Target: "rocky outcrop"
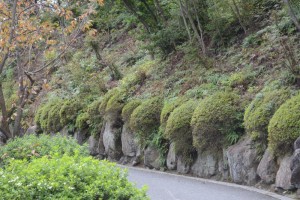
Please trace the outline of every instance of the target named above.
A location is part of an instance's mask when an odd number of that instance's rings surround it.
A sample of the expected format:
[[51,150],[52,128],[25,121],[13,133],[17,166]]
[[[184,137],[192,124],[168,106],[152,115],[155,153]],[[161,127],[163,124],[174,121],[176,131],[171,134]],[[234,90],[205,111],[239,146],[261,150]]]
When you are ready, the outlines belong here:
[[120,126],[112,121],[107,121],[105,124],[103,135],[103,143],[105,151],[105,153],[108,157],[109,160],[115,161],[119,161],[122,155],[121,133],[121,129]]
[[279,163],[279,169],[276,175],[276,178],[275,185],[278,189],[279,188],[286,190],[290,190],[292,188],[291,181],[291,177],[292,171],[290,170],[291,156],[287,155],[286,156],[280,159],[278,159]]
[[168,169],[171,170],[176,170],[177,166],[177,159],[178,161],[177,156],[175,150],[175,143],[171,143],[169,147],[169,149],[166,162],[167,166]]
[[81,145],[85,143],[88,139],[88,130],[77,130],[74,134],[74,139],[76,139],[78,143],[79,144]]
[[95,156],[95,157],[99,155],[99,136],[97,136],[91,135],[88,140],[88,146],[90,154],[90,155]]
[[178,156],[177,165],[177,172],[181,174],[185,174],[189,173],[191,168],[191,164],[184,161],[184,160],[182,156]]
[[238,142],[238,143],[228,148],[227,152],[228,162],[231,177],[234,183],[243,184],[253,185],[257,182],[258,178],[257,173],[256,174],[258,163],[257,158],[257,154],[256,149],[252,147],[252,142],[250,138],[246,137]]
[[192,166],[191,169],[191,173],[194,175],[205,178],[210,178],[217,175],[219,172],[218,161],[218,157],[216,153],[212,153],[212,152],[207,151],[205,152],[198,153],[198,156],[195,162]]
[[292,157],[290,165],[291,173],[292,171],[291,178],[291,182],[292,186],[297,188],[300,189],[300,136],[294,143],[294,150],[295,150]]
[[259,164],[257,169],[257,173],[260,177],[264,184],[271,184],[275,183],[276,173],[278,169],[278,166],[276,162],[275,163],[275,158],[271,152],[267,149],[264,154],[262,159]]
[[134,134],[129,128],[127,125],[124,125],[122,131],[121,137],[122,149],[123,155],[129,159],[134,159],[136,157],[138,150],[138,145],[136,141],[135,140]]
[[151,169],[155,168],[156,169],[160,169],[161,166],[160,157],[159,153],[157,149],[151,146],[149,146],[145,149],[144,156],[144,164],[145,166],[150,168]]

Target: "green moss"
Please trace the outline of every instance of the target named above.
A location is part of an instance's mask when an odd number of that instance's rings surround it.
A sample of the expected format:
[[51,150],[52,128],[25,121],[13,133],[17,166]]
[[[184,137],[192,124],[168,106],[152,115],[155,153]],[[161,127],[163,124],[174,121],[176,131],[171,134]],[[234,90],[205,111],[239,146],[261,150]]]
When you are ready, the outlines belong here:
[[60,122],[62,126],[65,126],[71,124],[75,124],[75,121],[79,111],[81,110],[83,106],[79,101],[78,99],[67,99],[63,104],[60,110]]
[[102,101],[102,99],[98,99],[93,102],[87,107],[87,112],[89,116],[89,120],[87,122],[89,126],[89,131],[91,135],[96,135],[100,133],[103,125],[103,117],[100,113],[99,111],[99,107]]
[[51,109],[61,102],[61,100],[59,99],[55,99],[48,102],[40,107],[35,118],[37,125],[40,125],[41,129],[46,131],[49,130],[49,116]]
[[177,154],[181,154],[184,158],[188,158],[190,156],[193,149],[193,138],[192,134],[191,121],[193,114],[193,113],[197,106],[197,102],[193,100],[191,100],[174,109],[174,110],[167,121],[167,123],[165,131],[165,137],[175,144],[175,150]]
[[82,112],[84,113],[79,114],[76,119],[75,127],[81,130],[83,130],[89,127],[88,122],[90,118],[90,115],[86,112]]
[[166,127],[167,123],[167,121],[170,115],[174,110],[175,109],[186,101],[187,100],[181,97],[174,100],[174,99],[170,101],[165,101],[164,104],[163,108],[161,112],[160,119],[161,126],[161,130],[164,131]]
[[48,115],[48,119],[47,128],[45,131],[50,132],[57,132],[61,130],[62,128],[60,121],[60,110],[62,106],[63,100],[58,100],[55,105],[53,105],[49,111]]
[[231,87],[239,87],[241,86],[245,88],[251,83],[255,76],[254,76],[255,74],[254,73],[249,71],[250,70],[243,70],[243,71],[235,73],[232,74],[227,80],[225,85],[227,85]]
[[241,127],[242,121],[242,113],[239,104],[239,96],[232,92],[219,92],[215,94],[206,98],[200,102],[193,115],[192,119],[191,124],[193,131],[193,140],[194,146],[198,149],[203,149],[207,147],[220,148],[226,144],[226,138],[231,138],[230,135],[236,136],[239,132]]
[[280,105],[284,103],[288,99],[290,98],[291,94],[290,90],[286,89],[278,89],[280,90],[275,90],[261,93],[257,94],[255,98],[247,108],[245,112],[244,119],[244,123],[246,130],[251,136],[253,140],[262,142],[263,143],[267,143],[267,128],[270,120],[273,115]]
[[112,96],[111,96],[107,102],[106,108],[105,111],[106,116],[109,116],[115,118],[120,116],[123,108],[126,102],[127,98],[127,92],[124,90],[116,90]]
[[123,107],[122,114],[122,118],[124,122],[130,122],[130,119],[131,115],[136,108],[141,105],[142,101],[141,103],[141,100],[133,100],[129,102]]
[[292,145],[295,140],[300,136],[300,95],[298,95],[288,100],[283,104],[280,107],[276,112],[270,121],[268,128],[269,135],[268,136],[269,146],[272,151],[276,153],[283,153],[292,150]]
[[130,128],[137,133],[139,137],[143,140],[147,140],[151,134],[157,130],[160,124],[160,116],[163,104],[163,101],[161,97],[154,97],[144,102],[134,110],[131,116],[130,123]]
[[104,96],[99,106],[99,109],[98,109],[100,113],[100,114],[104,116],[105,115],[108,102],[114,95],[118,94],[118,89],[116,88],[109,90]]

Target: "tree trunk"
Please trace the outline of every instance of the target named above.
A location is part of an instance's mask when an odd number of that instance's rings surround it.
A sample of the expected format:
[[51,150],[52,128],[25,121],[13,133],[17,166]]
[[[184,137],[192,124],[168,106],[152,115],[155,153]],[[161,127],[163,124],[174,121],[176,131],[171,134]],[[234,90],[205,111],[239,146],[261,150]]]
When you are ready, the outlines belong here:
[[[235,0],[232,0],[232,1],[234,8],[234,9],[232,8],[231,8],[233,12],[237,17],[241,26],[242,27],[245,34],[247,34],[247,30],[244,24],[241,16],[240,11],[237,4]],[[235,11],[233,10],[235,9]]]
[[183,19],[183,20],[186,30],[187,31],[190,42],[192,42],[192,40],[191,33],[186,20],[184,13],[183,6],[181,0],[179,0],[180,8],[181,15]]

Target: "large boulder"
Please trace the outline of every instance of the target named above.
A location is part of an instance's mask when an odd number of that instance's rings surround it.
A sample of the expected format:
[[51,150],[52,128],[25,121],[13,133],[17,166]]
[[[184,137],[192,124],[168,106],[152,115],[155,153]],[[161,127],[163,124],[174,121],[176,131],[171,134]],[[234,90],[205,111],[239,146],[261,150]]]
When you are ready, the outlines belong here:
[[108,157],[108,159],[114,161],[118,161],[121,157],[122,156],[121,131],[120,127],[115,124],[114,122],[109,120],[105,124],[105,126],[103,134],[103,144],[105,149],[105,153]]
[[217,174],[219,170],[218,165],[218,156],[215,156],[218,154],[211,152],[208,151],[204,152],[198,153],[198,156],[195,162],[192,166],[191,169],[191,173],[200,177],[209,178],[213,177],[213,176],[217,175]]
[[191,164],[184,161],[184,160],[182,156],[178,156],[177,165],[177,172],[181,174],[185,174],[189,173],[191,168]]
[[88,140],[88,145],[89,151],[91,156],[95,156],[99,155],[99,136],[97,136],[91,135]]
[[292,157],[291,161],[290,168],[292,172],[291,177],[291,184],[295,187],[299,189],[300,187],[300,149],[296,149]]
[[78,144],[82,145],[83,144],[88,140],[88,130],[79,130],[75,132],[74,135],[74,139],[77,140]]
[[122,147],[122,151],[124,155],[124,156],[131,157],[135,157],[137,153],[138,149],[138,145],[136,141],[135,140],[134,134],[129,128],[127,125],[124,125],[122,131],[121,137]]
[[159,151],[155,148],[151,146],[149,146],[145,149],[144,156],[144,164],[145,166],[150,168],[151,169],[155,168],[156,169],[160,169],[161,166],[160,157]]
[[294,143],[294,150],[300,149],[300,137],[298,137]]
[[279,169],[276,175],[276,178],[275,185],[278,189],[279,188],[286,190],[292,189],[291,179],[292,171],[290,170],[291,156],[287,155],[281,159],[278,159],[279,163]]
[[176,170],[177,164],[177,156],[175,150],[175,144],[173,143],[171,143],[169,149],[166,162],[167,164],[167,168],[170,170]]
[[230,174],[231,178],[232,178],[233,182],[240,184],[254,185],[257,181],[258,177],[256,173],[258,164],[259,164],[257,160],[257,152],[255,148],[253,148],[252,142],[250,138],[246,137],[238,142],[238,143],[232,146],[227,149],[227,155]]
[[274,155],[267,149],[264,154],[262,159],[259,164],[257,169],[257,173],[264,183],[268,184],[272,184],[275,182],[276,174],[278,167],[277,163],[275,161]]

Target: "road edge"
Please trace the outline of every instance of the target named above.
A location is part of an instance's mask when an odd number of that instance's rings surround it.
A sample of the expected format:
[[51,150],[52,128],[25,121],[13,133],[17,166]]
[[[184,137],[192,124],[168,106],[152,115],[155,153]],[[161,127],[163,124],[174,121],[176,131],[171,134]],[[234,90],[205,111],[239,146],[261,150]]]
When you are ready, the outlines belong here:
[[178,174],[174,174],[166,172],[148,169],[145,168],[135,167],[124,165],[117,164],[117,166],[124,168],[132,169],[142,171],[153,173],[166,175],[170,176],[183,178],[193,180],[199,181],[203,183],[211,183],[235,188],[242,189],[249,191],[258,193],[275,198],[281,200],[295,200],[292,198],[284,196],[268,191],[264,190],[249,186],[234,184],[236,183],[231,183],[213,180],[196,177],[187,176]]

